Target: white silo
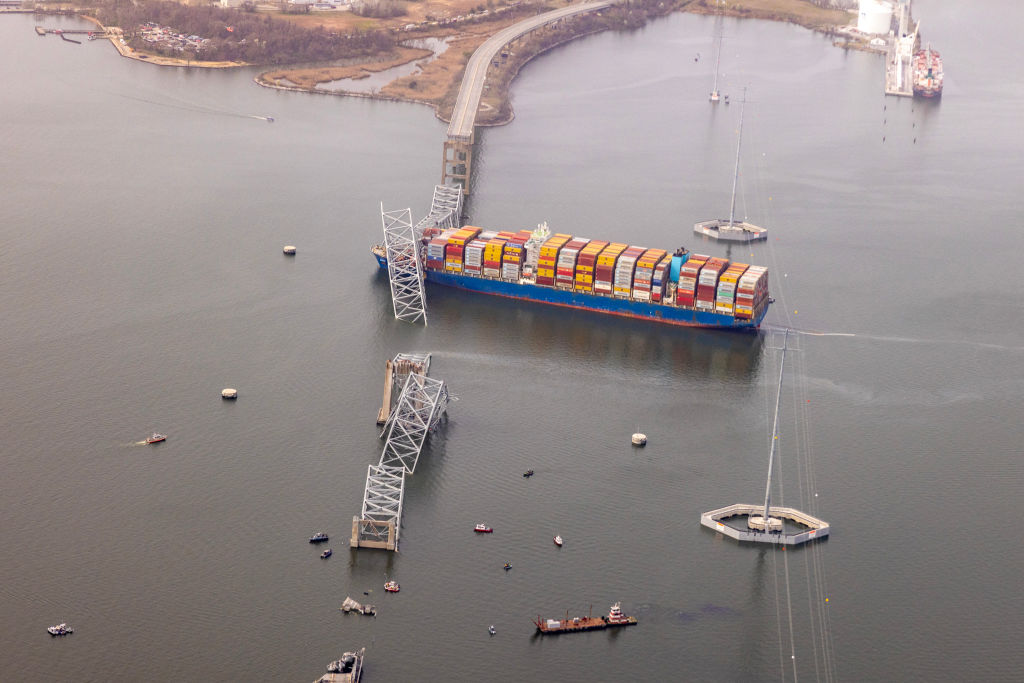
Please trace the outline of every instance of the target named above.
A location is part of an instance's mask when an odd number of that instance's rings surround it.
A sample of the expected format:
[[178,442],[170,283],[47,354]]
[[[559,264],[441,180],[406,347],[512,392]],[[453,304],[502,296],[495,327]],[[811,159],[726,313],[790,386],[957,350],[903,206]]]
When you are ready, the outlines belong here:
[[894,10],[893,5],[885,0],[860,0],[857,29],[865,33],[872,34],[888,34]]

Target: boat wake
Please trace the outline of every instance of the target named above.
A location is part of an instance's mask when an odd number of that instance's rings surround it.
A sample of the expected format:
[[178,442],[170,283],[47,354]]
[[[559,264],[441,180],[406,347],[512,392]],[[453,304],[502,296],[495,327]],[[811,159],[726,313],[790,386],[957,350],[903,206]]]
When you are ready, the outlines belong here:
[[[874,341],[904,344],[914,344],[943,345],[967,347],[976,349],[1020,353],[1024,351],[1024,346],[1015,346],[962,339],[946,339],[906,337],[878,335],[872,335],[860,333],[830,332],[811,330],[804,330],[797,328],[789,328],[794,333],[808,336],[825,337],[843,337]],[[784,332],[787,328],[764,324],[761,329],[768,331],[780,333]]]
[[[119,97],[157,106],[192,112],[249,119],[254,119],[273,123],[274,117],[262,115],[257,115],[229,110],[180,99],[166,94],[155,95],[151,98],[141,97],[124,93],[112,93]],[[154,99],[158,96],[162,99]]]

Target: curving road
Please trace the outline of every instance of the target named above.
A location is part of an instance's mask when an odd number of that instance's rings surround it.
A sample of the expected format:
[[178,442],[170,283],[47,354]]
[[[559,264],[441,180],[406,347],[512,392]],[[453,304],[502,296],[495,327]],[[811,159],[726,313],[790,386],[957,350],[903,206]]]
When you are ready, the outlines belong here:
[[605,8],[613,4],[613,0],[606,0],[597,2],[589,2],[563,8],[532,17],[504,29],[492,36],[475,51],[468,61],[447,134],[449,139],[471,140],[488,67],[499,51],[509,42],[531,31],[570,16]]

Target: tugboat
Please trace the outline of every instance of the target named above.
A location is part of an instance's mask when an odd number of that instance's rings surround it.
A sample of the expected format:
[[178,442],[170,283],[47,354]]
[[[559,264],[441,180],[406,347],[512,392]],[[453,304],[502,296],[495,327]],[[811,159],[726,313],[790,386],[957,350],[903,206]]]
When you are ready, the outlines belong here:
[[52,636],[59,636],[68,635],[73,633],[73,628],[68,627],[66,623],[62,623],[60,624],[48,627],[47,628],[48,633]]
[[525,472],[524,471],[523,477],[532,477],[534,473],[534,469],[530,469]]
[[329,558],[332,554],[332,549],[328,548],[320,555],[321,559],[325,559]]
[[553,540],[554,544],[559,547],[562,547],[563,543],[563,539],[560,535],[556,535]]
[[400,587],[398,583],[393,580],[388,580],[384,585],[384,590],[387,592],[396,593],[400,591]]
[[154,432],[151,436],[146,439],[146,444],[152,444],[162,442],[166,440],[166,435],[161,434]]
[[327,668],[328,675],[320,678],[317,683],[358,683],[361,677],[363,660],[365,652],[365,647],[357,652],[345,652],[340,659],[330,663]]
[[309,538],[309,543],[319,543],[328,541],[329,537],[326,533],[322,532],[318,532]]
[[477,524],[473,530],[477,533],[492,533],[494,529],[484,524]]

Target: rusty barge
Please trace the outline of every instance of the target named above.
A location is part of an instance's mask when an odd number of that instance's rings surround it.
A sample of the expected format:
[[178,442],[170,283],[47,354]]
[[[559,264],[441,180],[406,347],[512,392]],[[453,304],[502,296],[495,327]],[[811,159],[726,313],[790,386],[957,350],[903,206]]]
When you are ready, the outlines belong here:
[[565,619],[542,619],[539,615],[534,622],[538,631],[541,635],[598,630],[623,626],[637,625],[638,621],[636,617],[624,615],[621,610],[621,603],[617,602],[610,607],[609,615],[595,618],[590,615],[586,617],[576,617],[570,618],[567,613]]

